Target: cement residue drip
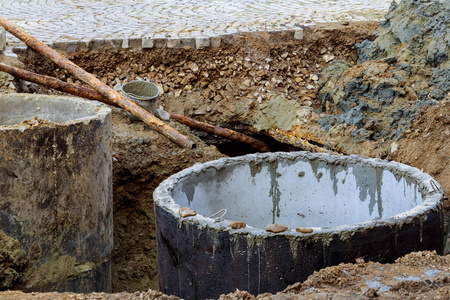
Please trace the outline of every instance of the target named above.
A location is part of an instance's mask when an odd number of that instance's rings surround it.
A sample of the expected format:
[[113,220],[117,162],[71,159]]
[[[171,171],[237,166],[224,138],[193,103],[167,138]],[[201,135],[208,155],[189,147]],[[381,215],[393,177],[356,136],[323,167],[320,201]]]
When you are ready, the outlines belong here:
[[381,193],[382,187],[383,174],[383,170],[381,168],[377,168],[375,169],[376,173],[376,182],[377,188],[376,192],[377,196],[378,214],[378,217],[381,218],[383,217],[383,205]]
[[270,162],[269,167],[269,171],[271,183],[271,186],[269,192],[269,196],[271,196],[273,205],[272,214],[273,218],[272,219],[272,223],[276,223],[276,218],[279,218],[281,213],[280,208],[280,203],[281,193],[279,187],[278,179],[282,175],[278,172],[277,171],[279,162],[276,160],[274,160]]
[[263,163],[261,162],[263,161],[258,161],[254,160],[256,161],[251,161],[249,164],[251,175],[254,178],[256,175],[257,174],[261,172]]

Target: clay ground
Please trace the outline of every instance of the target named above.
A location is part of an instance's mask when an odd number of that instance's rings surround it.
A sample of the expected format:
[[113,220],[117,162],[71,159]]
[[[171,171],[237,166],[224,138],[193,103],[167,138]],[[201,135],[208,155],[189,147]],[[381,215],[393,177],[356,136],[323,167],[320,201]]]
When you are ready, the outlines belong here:
[[[307,123],[318,127],[316,119],[322,106],[318,98],[319,73],[325,69],[331,57],[333,61],[343,60],[355,65],[359,60],[353,45],[366,39],[370,40],[377,23],[357,23],[347,25],[336,24],[320,25],[307,30],[304,41],[286,40],[270,41],[266,35],[247,36],[234,44],[217,49],[191,50],[176,49],[84,51],[70,54],[70,59],[111,86],[135,79],[147,79],[158,84],[164,92],[160,98],[160,104],[165,110],[189,116],[207,122],[258,136],[270,143],[272,151],[302,149],[298,143],[293,146],[278,141],[290,141],[257,125],[260,112],[267,111],[270,101],[280,95],[292,103],[292,108],[307,107],[315,112]],[[252,150],[247,147],[209,136],[172,121],[169,124],[195,141],[198,147],[190,150],[180,148],[139,122],[133,121],[120,109],[113,109],[114,197],[114,214],[113,287],[115,294],[25,294],[17,291],[0,293],[1,299],[108,299],[167,298],[156,292],[136,292],[157,289],[156,247],[152,195],[153,189],[168,176],[198,162],[203,162],[227,155],[245,154]],[[385,265],[360,262],[328,268],[315,273],[305,282],[297,284],[274,297],[292,299],[290,297],[327,299],[384,297],[388,299],[440,299],[449,299],[450,259],[429,252],[411,254],[392,264]],[[350,128],[333,132],[333,146],[315,143],[319,148],[349,154],[359,154],[402,162],[418,168],[432,175],[443,187],[447,194],[450,190],[450,104],[447,98],[432,106],[421,108],[415,120],[396,141],[386,139],[355,141]],[[38,55],[31,53],[21,57],[22,66],[28,70],[74,82],[78,81]],[[44,88],[17,82],[4,75],[2,92],[18,91],[57,94]],[[222,297],[228,299],[250,299],[254,297],[242,291]],[[390,287],[385,293],[378,290],[384,286]],[[271,298],[269,294],[257,298]],[[275,113],[288,113],[282,110]]]

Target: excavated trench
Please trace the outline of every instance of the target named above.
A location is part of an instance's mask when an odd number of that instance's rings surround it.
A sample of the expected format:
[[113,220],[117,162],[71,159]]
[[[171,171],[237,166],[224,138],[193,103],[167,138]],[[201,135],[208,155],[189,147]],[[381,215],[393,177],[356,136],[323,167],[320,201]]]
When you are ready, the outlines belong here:
[[[65,54],[73,61],[112,87],[136,79],[153,81],[161,89],[160,104],[164,110],[184,115],[219,126],[227,127],[251,135],[268,143],[272,151],[286,151],[305,150],[341,153],[353,153],[382,158],[392,158],[391,142],[368,139],[366,144],[350,133],[357,130],[338,125],[321,136],[308,128],[326,108],[319,100],[320,74],[330,63],[342,61],[355,65],[359,60],[354,45],[367,39],[373,40],[373,31],[378,23],[361,23],[348,25],[332,24],[306,28],[303,40],[286,39],[272,35],[245,35],[235,36],[216,49],[107,49],[85,50]],[[114,223],[114,247],[112,253],[112,288],[114,292],[158,289],[155,214],[152,193],[159,184],[171,175],[193,165],[228,156],[237,156],[256,152],[248,146],[209,136],[172,121],[168,123],[195,141],[198,148],[190,150],[180,148],[139,122],[133,121],[121,110],[112,108],[112,144]],[[29,50],[18,56],[28,70],[76,83],[80,82],[39,55]],[[54,94],[60,94],[28,83],[16,82],[18,91]],[[295,138],[300,134],[302,139]]]
[[[268,106],[268,100],[280,94],[311,109],[317,105],[317,74],[325,64],[323,56],[328,54],[340,59],[357,62],[357,55],[352,45],[369,37],[377,23],[366,23],[358,27],[336,25],[326,28],[305,29],[305,40],[279,38],[270,42],[266,36],[247,35],[236,38],[232,44],[223,43],[219,49],[194,50],[190,49],[176,49],[122,50],[114,49],[81,51],[65,54],[73,61],[111,86],[136,79],[142,79],[154,82],[161,88],[160,105],[167,111],[184,115],[251,135],[267,143],[273,151],[294,151],[302,148],[274,139],[266,129],[256,129],[254,124],[260,110]],[[197,162],[205,162],[225,156],[236,156],[258,152],[249,146],[213,136],[186,127],[171,121],[170,125],[194,139],[198,147],[194,150],[183,150],[147,128],[141,123],[130,119],[128,115],[114,108],[112,136],[113,140],[114,247],[112,254],[112,291],[134,291],[158,288],[155,221],[152,194],[157,185],[169,176]],[[27,70],[76,83],[81,83],[33,51],[29,50],[19,57]],[[19,83],[19,91],[60,94],[32,84]],[[282,117],[284,106],[276,108]],[[347,32],[344,36],[338,32]]]

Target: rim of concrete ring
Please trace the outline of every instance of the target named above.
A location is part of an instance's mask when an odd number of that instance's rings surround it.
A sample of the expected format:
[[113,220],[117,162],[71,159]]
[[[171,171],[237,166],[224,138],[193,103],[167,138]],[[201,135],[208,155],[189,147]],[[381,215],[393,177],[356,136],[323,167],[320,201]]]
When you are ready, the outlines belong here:
[[[92,107],[93,113],[88,116],[62,122],[56,122],[50,121],[41,125],[44,127],[48,124],[51,126],[51,124],[57,124],[61,126],[65,126],[82,123],[86,124],[95,119],[100,119],[103,124],[104,120],[111,114],[112,110],[107,105],[97,101],[89,100],[72,96],[54,95],[31,94],[23,93],[10,93],[1,95],[0,98],[17,97],[21,96],[27,101],[34,101],[37,99],[30,99],[33,98],[38,98],[44,100],[48,100],[58,102],[62,101],[69,102],[75,102],[75,109],[78,104],[87,105]],[[0,130],[15,129],[20,129],[21,125],[20,124],[8,125],[0,125]]]
[[[444,192],[440,184],[429,175],[414,167],[397,162],[384,160],[356,155],[342,156],[333,154],[319,153],[314,153],[303,151],[298,152],[292,152],[264,153],[250,154],[239,157],[229,158],[222,158],[217,160],[195,165],[189,168],[183,170],[171,176],[165,180],[154,190],[153,197],[155,203],[174,216],[180,224],[194,223],[200,227],[207,227],[222,231],[227,231],[231,234],[252,234],[258,236],[265,236],[282,235],[292,237],[327,237],[331,234],[345,233],[346,232],[351,234],[357,231],[361,231],[378,226],[401,226],[406,223],[410,223],[416,218],[427,214],[430,210],[434,210],[438,209],[444,196]],[[311,233],[300,233],[295,231],[295,228],[290,228],[286,231],[281,233],[273,233],[248,225],[244,228],[240,229],[233,229],[228,225],[233,221],[240,221],[223,219],[216,220],[210,217],[206,217],[200,214],[184,218],[180,217],[178,212],[181,207],[172,197],[172,192],[174,184],[181,179],[190,176],[193,171],[199,173],[206,169],[211,167],[218,169],[235,165],[244,162],[254,160],[265,160],[267,161],[283,159],[295,160],[296,158],[312,160],[319,159],[327,163],[341,162],[342,164],[347,163],[361,163],[375,167],[382,167],[389,170],[401,170],[407,176],[417,181],[418,188],[421,192],[424,198],[422,203],[407,211],[398,214],[392,217],[375,220],[370,220],[354,224],[331,227],[311,227],[315,230]]]

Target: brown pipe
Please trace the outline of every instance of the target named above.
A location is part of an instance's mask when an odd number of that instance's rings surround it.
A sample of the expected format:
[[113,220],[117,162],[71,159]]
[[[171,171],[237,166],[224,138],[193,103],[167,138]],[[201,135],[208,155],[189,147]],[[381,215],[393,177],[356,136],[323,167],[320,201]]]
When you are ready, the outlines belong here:
[[98,100],[107,104],[111,105],[115,105],[113,102],[104,97],[98,92],[92,89],[81,86],[75,84],[71,84],[53,77],[38,74],[4,64],[0,62],[0,71],[8,73],[17,78],[27,81],[36,83],[47,87],[56,90],[61,91],[75,95],[80,97],[89,99],[94,100]]
[[163,122],[128,98],[122,95],[105,84],[96,78],[91,74],[85,71],[66,58],[21,29],[4,18],[0,15],[0,24],[9,32],[24,42],[30,47],[51,60],[62,68],[67,70],[79,79],[88,84],[107,99],[116,105],[121,107],[144,122],[151,127],[182,147],[191,148],[195,146],[193,142],[183,135]]
[[[71,84],[49,76],[41,75],[18,68],[17,68],[0,63],[0,71],[6,72],[20,79],[39,84],[50,88],[68,93],[88,99],[97,100],[110,105],[117,106],[116,104],[98,92],[92,89],[73,84]],[[171,118],[183,124],[203,131],[212,134],[232,140],[250,145],[256,149],[263,152],[269,151],[268,144],[241,133],[228,129],[216,126],[184,116],[172,113],[169,114]]]
[[208,133],[243,143],[248,144],[257,149],[263,152],[268,152],[270,150],[267,144],[261,141],[241,133],[228,129],[216,126],[206,123],[181,115],[169,112],[170,117],[181,123]]

